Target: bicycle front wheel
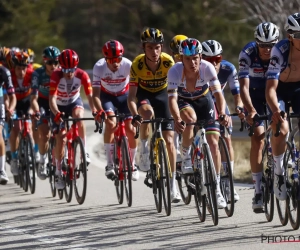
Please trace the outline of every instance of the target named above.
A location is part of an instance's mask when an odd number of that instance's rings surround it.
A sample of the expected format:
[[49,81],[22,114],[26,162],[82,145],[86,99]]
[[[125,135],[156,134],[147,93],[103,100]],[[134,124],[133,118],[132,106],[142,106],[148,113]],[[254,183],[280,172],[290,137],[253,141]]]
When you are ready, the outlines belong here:
[[48,159],[48,163],[47,165],[49,180],[52,197],[55,197],[56,195],[55,180],[54,182],[55,171],[54,158],[55,160],[54,154],[54,150],[55,140],[52,136],[49,141],[48,151],[47,155]]
[[124,199],[124,187],[123,174],[120,169],[120,160],[118,156],[118,147],[117,145],[118,143],[115,137],[114,142],[114,154],[113,152],[114,158],[114,164],[116,179],[115,177],[114,183],[116,190],[117,197],[119,204],[122,204]]
[[84,146],[81,138],[77,137],[73,144],[74,152],[74,173],[73,177],[74,181],[74,187],[75,195],[76,199],[79,204],[83,204],[85,200],[87,187],[87,169],[86,154]]
[[20,135],[19,148],[19,172],[20,182],[20,186],[26,193],[28,190],[29,185],[28,183],[28,179],[26,163],[26,142],[25,138]]
[[35,159],[33,145],[31,136],[28,134],[27,133],[25,140],[25,145],[26,143],[25,150],[26,169],[28,183],[30,190],[30,191],[32,195],[35,191],[36,182],[35,173],[35,168],[36,164]]
[[204,222],[206,219],[206,197],[205,193],[204,195],[201,194],[205,191],[201,189],[201,183],[203,183],[203,180],[202,175],[199,169],[198,168],[194,174],[193,181],[195,185],[195,192],[194,197],[196,205],[198,216],[201,222]]
[[214,177],[214,173],[212,167],[214,166],[212,160],[210,156],[210,150],[208,144],[203,144],[202,147],[202,152],[204,155],[204,167],[205,177],[207,189],[207,201],[208,209],[212,217],[212,218],[214,225],[218,225],[218,211],[216,195],[216,180]]
[[131,207],[132,203],[132,165],[129,154],[129,149],[127,137],[123,136],[125,137],[122,137],[121,145],[122,159],[122,164],[124,180],[123,179],[125,192],[128,207]]

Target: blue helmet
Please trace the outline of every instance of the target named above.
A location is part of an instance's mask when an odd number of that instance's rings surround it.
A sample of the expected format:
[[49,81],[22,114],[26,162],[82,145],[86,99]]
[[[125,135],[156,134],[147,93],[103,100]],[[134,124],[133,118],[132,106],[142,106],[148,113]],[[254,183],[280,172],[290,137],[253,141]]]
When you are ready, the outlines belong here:
[[58,56],[60,55],[60,50],[57,48],[53,46],[48,46],[50,47],[46,47],[43,51],[43,58],[46,60],[52,59],[53,60],[58,60]]

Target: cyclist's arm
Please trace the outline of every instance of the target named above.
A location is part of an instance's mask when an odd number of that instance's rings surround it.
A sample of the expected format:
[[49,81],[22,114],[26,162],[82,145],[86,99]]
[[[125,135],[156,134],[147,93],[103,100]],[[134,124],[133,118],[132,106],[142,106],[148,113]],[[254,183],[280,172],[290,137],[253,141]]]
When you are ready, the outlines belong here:
[[278,100],[277,96],[276,91],[278,84],[278,80],[276,79],[269,79],[268,81],[267,79],[265,94],[266,92],[266,100],[270,108],[273,113],[276,112],[280,112],[279,106],[278,104]]
[[17,101],[15,93],[15,90],[13,85],[10,71],[8,69],[4,68],[4,74],[2,75],[4,79],[4,86],[3,90],[4,98],[4,104],[6,109],[11,111],[15,110],[16,105]]
[[31,97],[30,101],[31,103],[31,107],[34,113],[38,112],[39,111],[38,98],[38,91],[39,87],[38,80],[38,74],[35,70],[32,75],[31,86]]
[[178,79],[180,79],[180,77],[178,74],[178,73],[174,67],[172,67],[168,72],[167,78],[168,80],[168,88],[167,86],[168,95],[169,107],[171,114],[173,117],[175,121],[181,121],[180,113],[177,101],[178,95],[177,91],[178,89]]
[[93,71],[93,80],[92,84],[93,92],[92,99],[93,97],[93,103],[97,111],[103,110],[103,109],[100,98],[101,90],[101,69],[98,65],[97,62],[94,66]]
[[232,71],[230,75],[228,77],[227,81],[230,88],[232,94],[234,98],[235,107],[240,106],[238,107],[243,107],[243,105],[240,94],[240,84],[238,80],[237,72],[236,68],[232,65]]
[[216,102],[217,110],[219,111],[219,115],[225,115],[226,102],[224,97],[222,93],[223,92],[218,91],[216,92],[213,93],[213,94],[216,100]]
[[132,66],[131,65],[130,74],[129,91],[129,93],[127,101],[128,107],[130,111],[133,116],[138,115],[137,107],[136,102],[136,97],[138,86],[138,77],[134,70]]
[[100,98],[100,94],[101,90],[99,87],[93,87],[93,94],[92,99],[93,97],[93,103],[97,111],[103,110]]
[[50,109],[54,115],[55,115],[60,112],[57,105],[57,98],[58,84],[60,79],[55,75],[55,71],[54,74],[53,72],[50,79],[49,94],[49,105]]
[[84,88],[85,93],[88,100],[89,105],[92,111],[94,111],[94,105],[92,95],[92,89],[91,82],[90,78],[86,72],[84,72],[82,76],[82,77],[81,81]]
[[31,107],[34,113],[38,112],[39,110],[38,100],[38,96],[36,95],[31,95],[31,100],[30,98],[31,106]]

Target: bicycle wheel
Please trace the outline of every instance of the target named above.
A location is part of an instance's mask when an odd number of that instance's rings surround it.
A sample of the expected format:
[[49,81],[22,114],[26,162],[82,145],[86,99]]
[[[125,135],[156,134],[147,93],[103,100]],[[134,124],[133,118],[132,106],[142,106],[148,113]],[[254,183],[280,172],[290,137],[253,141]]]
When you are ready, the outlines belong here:
[[203,143],[202,148],[202,152],[204,156],[203,160],[204,164],[204,168],[206,184],[207,188],[207,200],[209,208],[208,209],[212,217],[212,218],[214,225],[218,225],[218,211],[216,195],[216,180],[215,180],[212,167],[213,167],[213,163],[211,158],[210,155],[210,150],[208,144]]
[[204,222],[206,219],[206,195],[202,195],[203,190],[201,188],[201,184],[203,181],[202,175],[200,169],[197,169],[194,174],[193,180],[195,187],[194,200],[195,198],[196,207],[198,216],[201,222]]
[[21,179],[20,184],[21,184],[20,187],[26,192],[28,191],[28,187],[29,187],[27,174],[26,167],[26,158],[25,154],[26,148],[26,143],[25,138],[23,138],[20,134],[19,147],[19,166],[20,172],[19,170],[20,181]]
[[131,207],[132,203],[132,166],[128,150],[129,148],[127,137],[123,136],[125,137],[122,137],[121,145],[122,159],[122,164],[124,180],[123,179],[125,192],[128,207]]
[[64,190],[65,198],[68,203],[71,202],[73,194],[73,181],[70,177],[70,171],[73,171],[70,168],[70,166],[65,166],[65,170],[66,174],[65,176],[64,174],[65,186]]
[[114,154],[113,152],[114,158],[114,165],[116,177],[114,181],[114,183],[116,190],[117,197],[119,204],[121,204],[123,203],[124,195],[124,189],[123,174],[121,170],[120,172],[120,165],[119,167],[120,161],[120,160],[118,157],[118,149],[117,145],[118,143],[116,137],[114,140]]
[[64,190],[58,190],[58,195],[59,199],[63,199]]
[[48,160],[47,166],[49,178],[50,187],[51,191],[52,197],[55,197],[56,195],[56,191],[54,178],[55,174],[54,151],[55,140],[52,136],[49,141],[49,145],[47,154]]
[[158,147],[159,160],[160,172],[160,185],[161,187],[163,200],[166,214],[168,217],[171,213],[171,203],[170,184],[170,173],[169,169],[170,169],[168,154],[167,154],[165,142],[163,140],[159,140]]
[[74,150],[74,187],[75,195],[76,199],[79,204],[83,204],[85,200],[87,187],[87,169],[86,154],[84,146],[81,138],[77,137],[73,144]]
[[225,162],[227,166],[226,169],[222,166],[221,168],[220,175],[220,186],[222,194],[226,201],[227,205],[225,208],[225,212],[229,218],[230,217],[232,216],[234,212],[234,203],[235,205],[234,196],[234,184],[232,170],[231,166],[229,153],[228,150],[227,145],[223,137],[219,136],[219,148],[221,156],[222,162]]
[[26,171],[27,175],[28,183],[30,190],[30,191],[32,195],[35,191],[36,182],[35,173],[35,165],[36,165],[34,152],[32,140],[31,136],[28,133],[25,138],[25,155],[26,167]]

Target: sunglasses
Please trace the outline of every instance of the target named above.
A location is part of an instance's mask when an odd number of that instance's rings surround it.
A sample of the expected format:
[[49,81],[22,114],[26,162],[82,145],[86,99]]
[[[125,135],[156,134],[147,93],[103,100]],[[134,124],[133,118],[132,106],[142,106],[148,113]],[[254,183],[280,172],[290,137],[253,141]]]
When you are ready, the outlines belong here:
[[212,63],[215,62],[217,64],[221,62],[222,60],[222,55],[212,56],[208,56],[202,55],[204,60],[208,61]]
[[107,63],[109,64],[120,63],[122,61],[122,57],[114,57],[112,58],[105,58]]
[[45,61],[47,65],[53,65],[57,66],[59,62],[55,60],[48,60],[46,61]]
[[289,34],[293,39],[300,39],[300,32],[295,32],[297,33]]
[[274,43],[266,43],[256,42],[258,46],[258,47],[263,48],[270,48],[275,47],[273,46],[277,43],[276,42]]
[[68,68],[70,69],[61,68],[62,72],[65,73],[74,73],[75,72],[77,68]]

